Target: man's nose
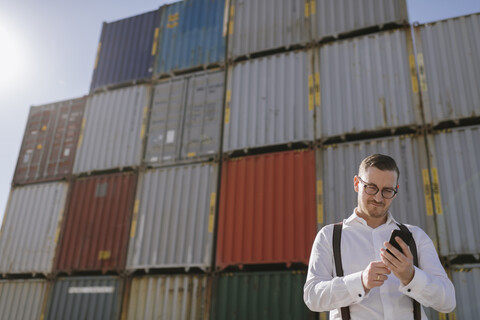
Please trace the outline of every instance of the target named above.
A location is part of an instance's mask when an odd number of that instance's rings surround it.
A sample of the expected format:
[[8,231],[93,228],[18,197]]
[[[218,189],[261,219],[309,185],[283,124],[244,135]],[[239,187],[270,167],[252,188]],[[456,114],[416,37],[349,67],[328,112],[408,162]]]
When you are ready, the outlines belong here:
[[381,190],[379,190],[374,196],[375,201],[379,202],[383,202],[383,197],[381,193]]

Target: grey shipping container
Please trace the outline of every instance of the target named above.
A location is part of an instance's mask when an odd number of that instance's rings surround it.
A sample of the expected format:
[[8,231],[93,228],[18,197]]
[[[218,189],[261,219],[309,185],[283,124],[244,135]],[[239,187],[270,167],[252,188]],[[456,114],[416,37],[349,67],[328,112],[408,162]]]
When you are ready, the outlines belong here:
[[211,280],[205,275],[164,275],[162,276],[152,276],[137,278],[133,278],[128,297],[128,309],[123,312],[128,320],[147,319],[178,320],[188,319],[193,320],[209,319],[211,287]]
[[150,86],[142,85],[94,94],[88,98],[82,128],[82,132],[79,139],[73,173],[99,171],[116,168],[140,166],[147,118],[150,94]]
[[119,319],[120,316],[123,292],[123,281],[117,277],[104,276],[106,277],[83,277],[61,278],[57,279],[54,283],[48,299],[47,308],[45,319],[49,319],[53,320],[62,319],[80,320],[87,319],[92,320],[99,319],[97,320]]
[[480,14],[471,15],[418,26],[415,31],[417,52],[417,59],[419,66],[422,93],[426,122],[435,125],[443,121],[480,116],[480,67]]
[[100,41],[98,45],[97,53],[91,85],[91,93],[96,89],[117,84],[129,83],[134,83],[140,80],[148,80],[152,78],[154,65],[154,59],[157,52],[157,41],[159,34],[159,26],[160,14],[159,10],[157,10],[109,23],[103,23]]
[[211,72],[202,72],[187,76],[183,76],[160,82],[154,86],[154,91],[145,156],[145,162],[147,166],[155,166],[183,162],[190,162],[208,158],[214,158],[218,155],[220,146],[220,134],[222,119],[224,88],[224,71],[213,71]]
[[317,41],[330,37],[336,38],[357,32],[363,32],[371,30],[377,30],[388,25],[404,25],[408,23],[407,5],[405,0],[313,0],[307,1],[306,14],[309,16],[312,24],[312,37]]
[[314,93],[314,79],[319,77],[313,74],[313,51],[296,51],[247,61],[236,64],[230,68],[228,74],[223,147],[224,152],[296,142],[314,141],[314,122],[313,118],[315,101],[319,101],[319,96]]
[[434,195],[435,210],[442,256],[453,256],[465,254],[480,255],[480,243],[477,232],[480,228],[480,199],[478,191],[480,187],[480,126],[473,126],[442,131],[428,136],[431,163],[431,172]]
[[128,270],[159,268],[187,268],[196,267],[206,270],[210,268],[213,250],[213,238],[218,172],[218,165],[206,163],[172,167],[147,171],[141,175],[137,194],[132,222],[127,265]]
[[6,274],[10,273],[49,274],[52,270],[54,257],[64,211],[68,188],[68,184],[64,182],[52,182],[50,183],[29,185],[12,189],[3,222],[0,238],[0,273]]
[[383,32],[325,44],[320,49],[320,73],[321,101],[316,113],[317,139],[333,136],[343,135],[348,133],[355,134],[367,131],[385,130],[400,127],[422,125],[422,119],[419,92],[411,37],[409,29],[398,29],[393,31]]
[[281,1],[273,0],[265,0],[261,1],[253,0],[230,0],[229,24],[228,29],[229,34],[228,55],[229,58],[235,58],[241,56],[249,56],[250,54],[274,49],[287,48],[297,45],[305,45],[310,39],[310,34],[308,26],[308,20],[305,14],[305,10],[308,0],[285,0]]
[[395,159],[400,170],[399,183],[399,191],[390,209],[393,216],[397,221],[418,226],[428,233],[431,239],[435,242],[436,237],[432,203],[428,173],[427,154],[423,136],[397,136],[372,140],[360,141],[328,146],[317,151],[317,189],[318,221],[319,227],[325,225],[341,221],[351,215],[357,203],[357,195],[354,190],[353,179],[358,172],[359,165],[366,156],[375,153],[380,153],[389,155]]
[[46,280],[34,279],[36,280],[14,280],[0,281],[0,318],[3,319],[14,320],[37,319],[42,319],[44,304],[46,300],[47,282]]
[[457,305],[455,312],[449,319],[476,319],[480,313],[480,264],[474,264],[470,265],[459,265],[453,266],[451,271],[452,279],[455,288]]
[[82,121],[85,107],[86,97],[74,99],[39,106],[31,107],[21,148],[13,181],[16,184],[20,184],[29,183],[67,178],[71,175],[73,166],[78,139],[80,134]]

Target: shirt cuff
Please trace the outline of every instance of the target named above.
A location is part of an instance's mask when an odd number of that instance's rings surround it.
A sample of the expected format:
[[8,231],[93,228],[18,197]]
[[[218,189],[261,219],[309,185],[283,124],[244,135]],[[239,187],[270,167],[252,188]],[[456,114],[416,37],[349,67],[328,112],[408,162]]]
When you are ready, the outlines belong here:
[[362,282],[361,275],[362,275],[362,271],[355,273],[345,276],[344,277],[344,282],[351,297],[354,302],[352,303],[358,303],[364,299],[366,295],[365,292]]
[[416,267],[414,267],[415,271],[413,279],[406,285],[404,286],[400,281],[399,291],[403,293],[408,296],[412,297],[416,295],[421,292],[426,287],[428,280],[426,274],[420,269]]

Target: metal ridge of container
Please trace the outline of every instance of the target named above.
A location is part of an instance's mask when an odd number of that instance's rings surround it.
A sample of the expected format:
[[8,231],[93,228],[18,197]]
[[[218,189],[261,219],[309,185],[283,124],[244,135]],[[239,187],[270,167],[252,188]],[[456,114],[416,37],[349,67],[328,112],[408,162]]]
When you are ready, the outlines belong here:
[[312,50],[292,52],[250,60],[234,64],[228,71],[227,92],[225,107],[223,148],[224,152],[295,142],[314,141],[314,105],[320,101],[314,88],[318,74],[314,74]]
[[316,234],[315,213],[315,156],[312,150],[302,150],[252,156],[227,161],[223,164],[222,173],[217,235],[216,268],[223,269],[228,266],[238,266],[258,264],[285,263],[288,267],[292,263],[303,263],[307,266],[312,243]]
[[316,139],[341,135],[376,131],[391,128],[414,127],[423,124],[422,112],[413,51],[413,44],[410,33],[407,29],[402,28],[350,39],[342,40],[322,45],[318,51],[320,66],[320,94],[321,100],[316,109]]
[[145,132],[150,100],[150,86],[140,85],[96,94],[89,96],[82,125],[82,131],[79,139],[73,171],[74,174],[96,171],[104,171],[115,168],[134,167],[139,167],[141,163]]
[[111,271],[120,273],[124,270],[128,244],[128,238],[134,201],[134,196],[137,179],[137,173],[118,173],[106,175],[96,176],[78,179],[73,182],[69,196],[65,221],[62,229],[61,240],[57,254],[54,270],[58,273],[65,272],[69,273],[100,271],[104,273]]
[[188,269],[195,267],[205,270],[210,269],[213,250],[213,237],[216,207],[216,200],[218,173],[218,165],[210,163],[203,164],[186,165],[150,170],[140,174],[132,222],[127,262],[127,270],[143,269],[172,268],[183,268]]
[[0,233],[0,274],[42,274],[47,275],[51,273],[66,201],[68,189],[68,184],[64,182],[49,182],[51,183],[36,184],[14,188],[11,190]]
[[463,18],[468,18],[472,16],[480,15],[480,12],[476,12],[476,13],[467,14],[465,15],[461,15],[443,19],[433,21],[424,23],[415,23],[414,26],[417,27],[428,26],[432,26],[438,23],[443,23],[452,20],[457,20]]
[[158,52],[155,58],[155,67],[154,78],[164,75],[169,75],[182,71],[198,69],[204,69],[208,67],[222,65],[225,63],[225,38],[222,33],[224,20],[225,4],[225,0],[212,0],[208,1],[200,0],[191,0],[187,1],[182,1],[171,4],[165,5],[160,8],[160,30],[158,38]]
[[157,49],[157,45],[159,18],[159,9],[108,23],[104,22],[102,29],[95,62],[91,83],[90,92],[93,92],[99,88],[128,82],[133,83],[143,80],[148,80],[152,78],[154,63],[154,59]]
[[81,97],[38,106],[31,106],[29,113],[22,143],[19,154],[13,179],[14,185],[65,179],[71,176],[77,144],[80,133],[82,120],[84,112],[86,100],[86,96]]
[[436,125],[444,121],[463,119],[468,119],[472,117],[480,117],[480,94],[478,90],[480,83],[480,31],[480,14],[474,14],[423,25],[415,28],[415,35],[417,51],[417,62],[420,73],[422,97],[425,113],[426,123]]
[[453,319],[475,319],[480,313],[480,306],[478,302],[478,298],[480,294],[480,267],[478,264],[475,266],[466,266],[466,268],[458,267],[452,269],[452,281],[455,287],[457,302],[457,306],[455,312],[456,318]]
[[278,320],[283,319],[287,320],[296,319],[317,319],[316,314],[308,310],[302,299],[304,285],[306,277],[305,272],[249,272],[247,273],[235,273],[221,274],[217,277],[213,295],[211,320],[218,319],[273,319]]
[[171,320],[196,319],[209,319],[211,287],[211,278],[205,275],[164,275],[160,276],[148,276],[131,279],[131,283],[130,292],[126,293],[129,304],[125,303],[123,314],[125,315],[125,319],[133,320],[140,319],[167,319]]
[[35,279],[36,280],[0,280],[0,318],[12,320],[15,319],[42,319],[42,312],[46,298],[47,285],[47,281]]
[[45,320],[69,319],[74,320],[81,320],[85,319],[94,320],[119,319],[121,314],[121,308],[123,293],[123,280],[119,277],[103,276],[101,277],[82,277],[60,278],[54,281],[48,300]]

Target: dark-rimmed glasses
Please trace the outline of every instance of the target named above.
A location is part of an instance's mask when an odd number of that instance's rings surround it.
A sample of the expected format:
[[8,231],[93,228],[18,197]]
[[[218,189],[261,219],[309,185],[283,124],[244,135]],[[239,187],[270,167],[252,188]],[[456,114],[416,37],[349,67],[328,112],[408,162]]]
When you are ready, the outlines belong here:
[[[375,195],[379,192],[379,188],[375,185],[374,184],[370,184],[364,181],[358,176],[357,177],[359,180],[364,186],[365,193],[369,195]],[[391,199],[396,195],[398,191],[396,189],[390,188],[385,188],[381,190],[381,194],[383,198],[387,199]]]

